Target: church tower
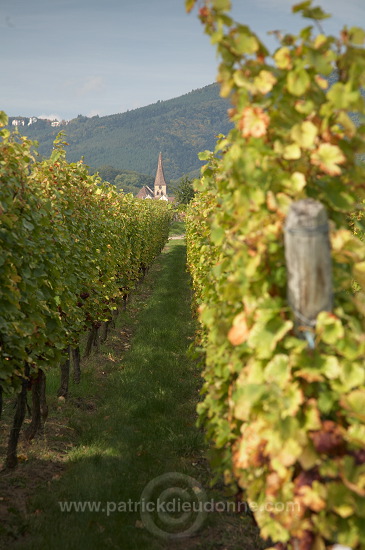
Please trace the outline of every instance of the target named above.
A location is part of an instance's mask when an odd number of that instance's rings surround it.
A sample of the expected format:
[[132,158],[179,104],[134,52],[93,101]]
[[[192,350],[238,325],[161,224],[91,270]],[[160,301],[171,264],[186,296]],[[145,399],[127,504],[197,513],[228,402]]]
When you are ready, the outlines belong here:
[[155,180],[154,185],[154,197],[155,199],[159,199],[163,196],[167,197],[167,192],[166,183],[164,175],[162,159],[162,154],[160,151],[158,159],[158,163]]

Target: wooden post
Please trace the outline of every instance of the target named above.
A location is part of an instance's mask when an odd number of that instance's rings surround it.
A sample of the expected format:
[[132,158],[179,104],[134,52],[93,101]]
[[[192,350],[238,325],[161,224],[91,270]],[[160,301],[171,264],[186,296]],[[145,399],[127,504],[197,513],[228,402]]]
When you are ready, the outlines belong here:
[[31,423],[25,431],[25,438],[29,441],[35,438],[36,435],[42,433],[43,429],[43,420],[41,407],[42,403],[42,388],[44,381],[45,376],[42,370],[40,368],[36,377],[31,378],[32,384],[32,402]]
[[288,299],[294,313],[297,334],[307,339],[310,347],[314,347],[314,342],[311,338],[317,315],[322,311],[330,311],[332,307],[332,287],[331,262],[328,220],[324,206],[319,202],[310,198],[294,202],[291,206],[286,220],[284,233],[285,241],[285,251],[288,279]]
[[80,384],[81,374],[80,363],[81,359],[80,352],[80,348],[81,347],[77,346],[74,349],[73,347],[71,351],[73,366],[73,379],[76,384]]
[[29,380],[29,364],[25,364],[25,368],[24,377],[22,381],[21,390],[17,398],[16,405],[16,409],[13,421],[13,425],[10,431],[6,458],[5,463],[5,468],[8,469],[15,468],[18,462],[17,455],[17,448],[20,432],[26,412],[26,407],[27,391]]
[[69,381],[70,361],[70,345],[64,350],[67,354],[65,361],[60,364],[60,388],[58,389],[57,396],[67,398],[68,396]]

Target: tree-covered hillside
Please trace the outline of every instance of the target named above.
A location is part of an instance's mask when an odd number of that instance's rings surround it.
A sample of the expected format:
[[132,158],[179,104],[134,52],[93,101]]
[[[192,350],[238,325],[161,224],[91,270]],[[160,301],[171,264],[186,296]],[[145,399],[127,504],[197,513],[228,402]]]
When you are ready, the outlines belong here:
[[64,126],[52,127],[49,122],[39,120],[33,124],[18,127],[21,133],[39,142],[38,152],[42,155],[49,155],[54,138],[61,129],[66,132],[66,140],[69,144],[67,155],[70,162],[79,160],[83,156],[86,164],[93,168],[108,164],[119,171],[132,171],[154,176],[157,165],[158,153],[162,151],[166,180],[177,179],[199,168],[201,164],[197,156],[200,151],[207,149],[214,149],[217,134],[228,132],[231,127],[227,114],[228,101],[220,97],[218,85],[212,84],[201,89],[196,90],[177,98],[157,103],[120,114],[101,117],[97,116],[90,118],[80,115]]
[[[107,181],[115,186],[118,190],[122,190],[125,194],[130,193],[137,195],[141,188],[146,185],[152,187],[154,186],[154,176],[138,173],[134,171],[116,169],[112,166],[108,165],[103,165],[91,170],[93,174],[97,173],[101,177],[103,181]],[[169,194],[172,194],[172,186],[169,186]]]

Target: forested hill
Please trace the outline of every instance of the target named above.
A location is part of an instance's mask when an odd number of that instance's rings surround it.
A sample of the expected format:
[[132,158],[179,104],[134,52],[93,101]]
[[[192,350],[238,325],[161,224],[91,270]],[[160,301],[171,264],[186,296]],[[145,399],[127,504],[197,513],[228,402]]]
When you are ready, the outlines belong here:
[[120,114],[100,117],[96,116],[89,118],[81,115],[60,127],[52,127],[49,122],[39,120],[32,124],[18,127],[20,133],[40,142],[38,150],[41,155],[49,155],[54,138],[60,130],[65,131],[68,144],[67,157],[70,162],[76,161],[83,157],[86,164],[93,168],[108,165],[120,170],[130,170],[149,175],[155,175],[159,151],[162,151],[166,180],[176,179],[197,169],[202,165],[197,156],[200,151],[214,148],[217,134],[228,132],[231,126],[227,116],[228,101],[220,98],[218,84],[211,84],[201,89],[195,90],[177,98],[157,103]]

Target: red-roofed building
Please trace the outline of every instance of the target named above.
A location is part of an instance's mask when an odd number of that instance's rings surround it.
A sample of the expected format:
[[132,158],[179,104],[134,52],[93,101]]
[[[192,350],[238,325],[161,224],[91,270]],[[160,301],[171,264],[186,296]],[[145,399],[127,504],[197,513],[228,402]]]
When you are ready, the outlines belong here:
[[137,198],[146,199],[154,199],[154,194],[152,190],[147,186],[143,186],[137,195]]

